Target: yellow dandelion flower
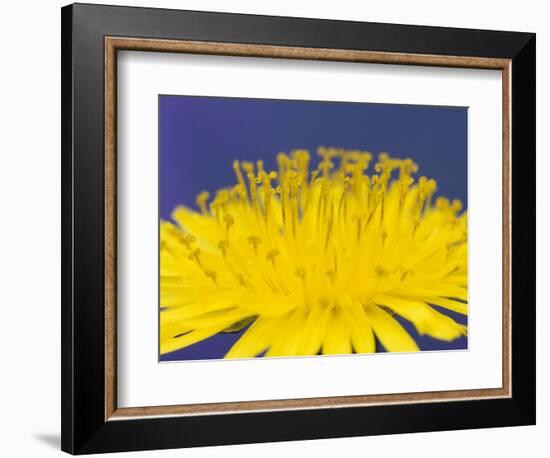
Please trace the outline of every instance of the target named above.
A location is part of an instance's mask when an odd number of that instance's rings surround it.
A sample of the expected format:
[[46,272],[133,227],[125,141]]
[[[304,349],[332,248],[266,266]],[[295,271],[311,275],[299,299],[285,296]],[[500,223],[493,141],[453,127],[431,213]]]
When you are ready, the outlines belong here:
[[467,315],[467,216],[458,200],[450,201],[441,197],[432,202],[437,182],[422,176],[415,184],[413,177],[419,167],[410,159],[397,159],[381,152],[372,174],[367,173],[372,157],[369,152],[319,147],[319,165],[310,173],[310,154],[304,150],[278,154],[278,171],[266,171],[262,162],[252,163],[235,161],[233,165],[237,184],[231,188],[219,190],[209,204],[209,193],[203,192],[197,198],[198,212],[185,207],[177,207],[171,216],[176,223],[160,221],[160,350],[163,354],[186,347],[220,333],[248,328],[227,353],[226,358],[270,356],[365,353],[374,352],[376,338],[389,351],[418,351],[417,343],[394,317],[399,316],[412,323],[420,334],[449,342],[465,334],[467,328],[436,309],[440,307]]

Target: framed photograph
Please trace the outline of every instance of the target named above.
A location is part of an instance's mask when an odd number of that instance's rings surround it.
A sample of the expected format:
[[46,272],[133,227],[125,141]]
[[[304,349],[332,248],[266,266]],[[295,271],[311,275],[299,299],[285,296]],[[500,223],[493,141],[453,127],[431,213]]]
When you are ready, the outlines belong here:
[[535,424],[535,34],[78,4],[62,8],[62,449],[77,454]]

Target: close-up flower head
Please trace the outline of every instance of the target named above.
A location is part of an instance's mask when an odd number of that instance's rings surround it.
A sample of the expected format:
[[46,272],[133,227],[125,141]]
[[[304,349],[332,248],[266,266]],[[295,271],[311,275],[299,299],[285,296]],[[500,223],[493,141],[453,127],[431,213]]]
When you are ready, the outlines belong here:
[[466,335],[466,326],[457,322],[454,317],[467,314],[467,214],[460,201],[436,196],[436,180],[424,176],[416,177],[419,167],[411,158],[399,159],[380,152],[376,160],[370,152],[319,146],[315,160],[306,149],[277,154],[278,170],[266,170],[261,159],[255,163],[234,161],[235,185],[211,193],[204,191],[196,197],[197,210],[179,205],[172,213],[172,221],[162,220],[160,224],[160,353],[164,354],[196,344],[220,333],[241,332],[240,336],[226,354],[225,358],[241,358],[330,354],[371,353],[383,349],[389,352],[410,352],[422,349],[404,324],[410,322],[418,334],[449,342]]

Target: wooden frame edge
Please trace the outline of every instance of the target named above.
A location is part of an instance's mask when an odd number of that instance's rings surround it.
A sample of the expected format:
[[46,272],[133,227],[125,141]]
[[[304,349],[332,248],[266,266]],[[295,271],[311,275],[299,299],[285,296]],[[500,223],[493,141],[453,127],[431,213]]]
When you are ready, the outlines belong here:
[[104,275],[105,313],[105,400],[105,420],[111,417],[117,409],[117,376],[116,366],[117,362],[116,327],[116,249],[117,239],[116,218],[117,178],[116,143],[116,100],[117,94],[116,47],[112,46],[109,40],[105,40],[104,50],[105,54],[104,121],[104,162],[104,184],[105,188],[104,197],[104,212],[105,224],[104,235],[105,251],[104,255],[105,269]]
[[[104,241],[105,245],[105,362],[104,405],[105,421],[127,420],[148,417],[185,416],[272,411],[354,407],[387,404],[425,403],[434,402],[507,398],[512,396],[511,375],[511,161],[511,59],[432,55],[334,49],[171,40],[114,37],[106,36],[104,40],[105,75],[104,86],[105,111],[104,115],[105,189],[104,199],[105,223]],[[262,57],[311,60],[435,66],[502,70],[502,97],[503,219],[503,295],[503,352],[502,356],[503,386],[499,388],[374,395],[347,396],[239,402],[122,408],[117,408],[116,344],[116,128],[117,50],[125,50],[253,57]]]
[[502,365],[503,375],[503,389],[508,397],[512,396],[512,290],[512,62],[510,59],[502,68],[502,183],[503,187],[502,194],[502,225],[503,229],[502,238],[502,315],[503,327],[502,331],[503,345]]

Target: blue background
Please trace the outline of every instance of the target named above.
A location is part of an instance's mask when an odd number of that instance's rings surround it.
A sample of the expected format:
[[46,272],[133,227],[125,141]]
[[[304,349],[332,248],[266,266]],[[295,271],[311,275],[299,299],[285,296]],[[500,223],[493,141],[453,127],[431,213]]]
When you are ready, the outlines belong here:
[[[278,152],[301,148],[308,149],[314,157],[317,146],[331,146],[369,151],[376,155],[383,150],[396,157],[410,157],[421,166],[417,177],[423,175],[437,180],[439,194],[452,198],[460,198],[467,208],[467,107],[453,107],[329,102],[159,95],[159,209],[161,218],[168,220],[173,209],[179,204],[195,207],[195,196],[205,189],[212,195],[217,189],[236,184],[232,164],[234,159],[254,161],[263,159],[267,168],[276,168],[275,158]],[[160,357],[161,361],[221,358],[244,331],[234,334],[220,334],[184,349]],[[449,343],[418,335],[412,325],[396,316],[424,350],[467,349],[467,337],[461,338]],[[468,320],[461,315],[440,309],[463,324]],[[378,349],[383,352],[383,347],[378,344]]]

